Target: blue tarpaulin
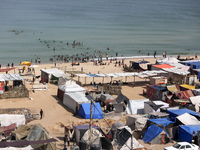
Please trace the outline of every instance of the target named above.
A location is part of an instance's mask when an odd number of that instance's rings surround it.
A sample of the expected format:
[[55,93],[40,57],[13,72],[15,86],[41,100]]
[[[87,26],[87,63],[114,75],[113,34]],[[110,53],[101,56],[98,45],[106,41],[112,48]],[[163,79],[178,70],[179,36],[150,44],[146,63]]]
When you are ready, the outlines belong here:
[[150,126],[147,131],[144,135],[142,139],[145,143],[149,143],[151,141],[163,131],[165,130],[161,128],[153,124],[153,125]]
[[187,113],[194,116],[200,117],[200,114],[194,111],[190,110],[186,108],[182,109],[174,110],[167,110],[167,112],[169,115],[171,121],[175,121],[176,117],[185,113]]
[[173,123],[175,123],[171,121],[166,118],[160,118],[158,119],[148,119],[148,121],[150,121],[154,123],[159,125],[163,124],[164,126],[165,127],[170,124]]
[[184,126],[179,126],[179,132],[178,139],[181,141],[185,141],[191,143],[192,137],[193,139],[193,131],[196,133],[194,135],[197,135],[197,131],[200,130],[200,125],[182,125]]
[[101,77],[99,75],[93,74],[85,74],[91,77]]
[[[85,103],[81,104],[81,105],[79,109],[78,114],[78,115],[85,119],[90,119],[90,112],[91,104],[89,103]],[[93,104],[92,115],[93,119],[102,119],[103,115],[103,113],[101,107],[99,103],[95,103],[95,107]]]

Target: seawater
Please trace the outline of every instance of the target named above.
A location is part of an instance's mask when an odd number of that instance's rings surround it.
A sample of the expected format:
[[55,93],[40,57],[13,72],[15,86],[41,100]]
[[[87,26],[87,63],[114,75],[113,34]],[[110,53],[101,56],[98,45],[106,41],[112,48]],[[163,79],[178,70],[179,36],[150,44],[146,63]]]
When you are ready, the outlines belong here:
[[[46,63],[55,55],[74,55],[83,53],[89,55],[93,55],[96,49],[105,55],[107,51],[109,56],[118,54],[118,56],[143,56],[148,54],[153,55],[154,51],[161,55],[165,50],[167,54],[176,55],[178,54],[183,55],[199,53],[200,47],[200,0],[166,0],[164,1],[156,0],[71,0],[2,0],[0,2],[0,64],[4,65],[8,63],[12,63],[19,64],[20,61],[30,60],[34,61],[37,57],[41,59],[42,63]],[[74,40],[82,44],[73,47],[72,45]]]

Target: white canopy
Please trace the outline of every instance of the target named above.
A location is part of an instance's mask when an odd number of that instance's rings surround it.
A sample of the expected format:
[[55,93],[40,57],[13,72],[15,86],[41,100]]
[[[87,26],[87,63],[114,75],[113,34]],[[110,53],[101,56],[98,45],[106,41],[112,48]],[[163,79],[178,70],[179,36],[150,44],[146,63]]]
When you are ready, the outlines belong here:
[[187,71],[181,69],[173,68],[164,68],[162,69],[168,72],[171,72],[175,74],[181,75],[185,75],[190,74],[190,73],[191,72]]
[[183,113],[185,114],[180,115],[177,117],[175,117],[185,125],[200,125],[200,121],[197,121],[199,120],[195,117],[187,113]]
[[167,57],[169,58],[159,59],[156,61],[160,64],[175,64],[179,62],[179,60],[177,58],[173,57]]
[[0,74],[0,80],[1,82],[6,81],[13,81],[20,80],[24,80],[24,78],[18,74]]
[[82,87],[77,84],[68,85],[64,84],[66,85],[62,85],[58,86],[59,89],[64,92],[67,93],[82,92],[84,93],[82,94],[84,94],[86,90],[84,90],[86,89]]
[[8,126],[14,123],[15,123],[17,127],[22,124],[25,124],[25,120],[26,120],[24,115],[9,114],[1,114],[0,116],[0,120],[1,126]]
[[126,110],[128,114],[144,114],[144,102],[150,101],[148,100],[150,99],[142,99],[140,100],[129,100],[128,104],[126,108]]

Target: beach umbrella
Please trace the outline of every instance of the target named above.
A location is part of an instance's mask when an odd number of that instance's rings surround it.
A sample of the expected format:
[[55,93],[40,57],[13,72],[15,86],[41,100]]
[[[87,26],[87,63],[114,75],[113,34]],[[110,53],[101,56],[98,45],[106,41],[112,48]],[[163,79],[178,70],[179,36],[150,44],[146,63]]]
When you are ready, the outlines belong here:
[[20,63],[21,65],[25,65],[30,66],[31,64],[32,63],[28,61],[25,61]]

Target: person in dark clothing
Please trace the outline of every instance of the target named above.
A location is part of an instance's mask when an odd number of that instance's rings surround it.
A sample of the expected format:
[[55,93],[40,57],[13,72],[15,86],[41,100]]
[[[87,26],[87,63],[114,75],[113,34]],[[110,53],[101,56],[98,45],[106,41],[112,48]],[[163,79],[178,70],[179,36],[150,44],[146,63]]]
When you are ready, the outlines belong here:
[[43,110],[41,108],[40,113],[40,119],[42,119],[43,115]]
[[156,58],[156,51],[154,51],[154,58]]

